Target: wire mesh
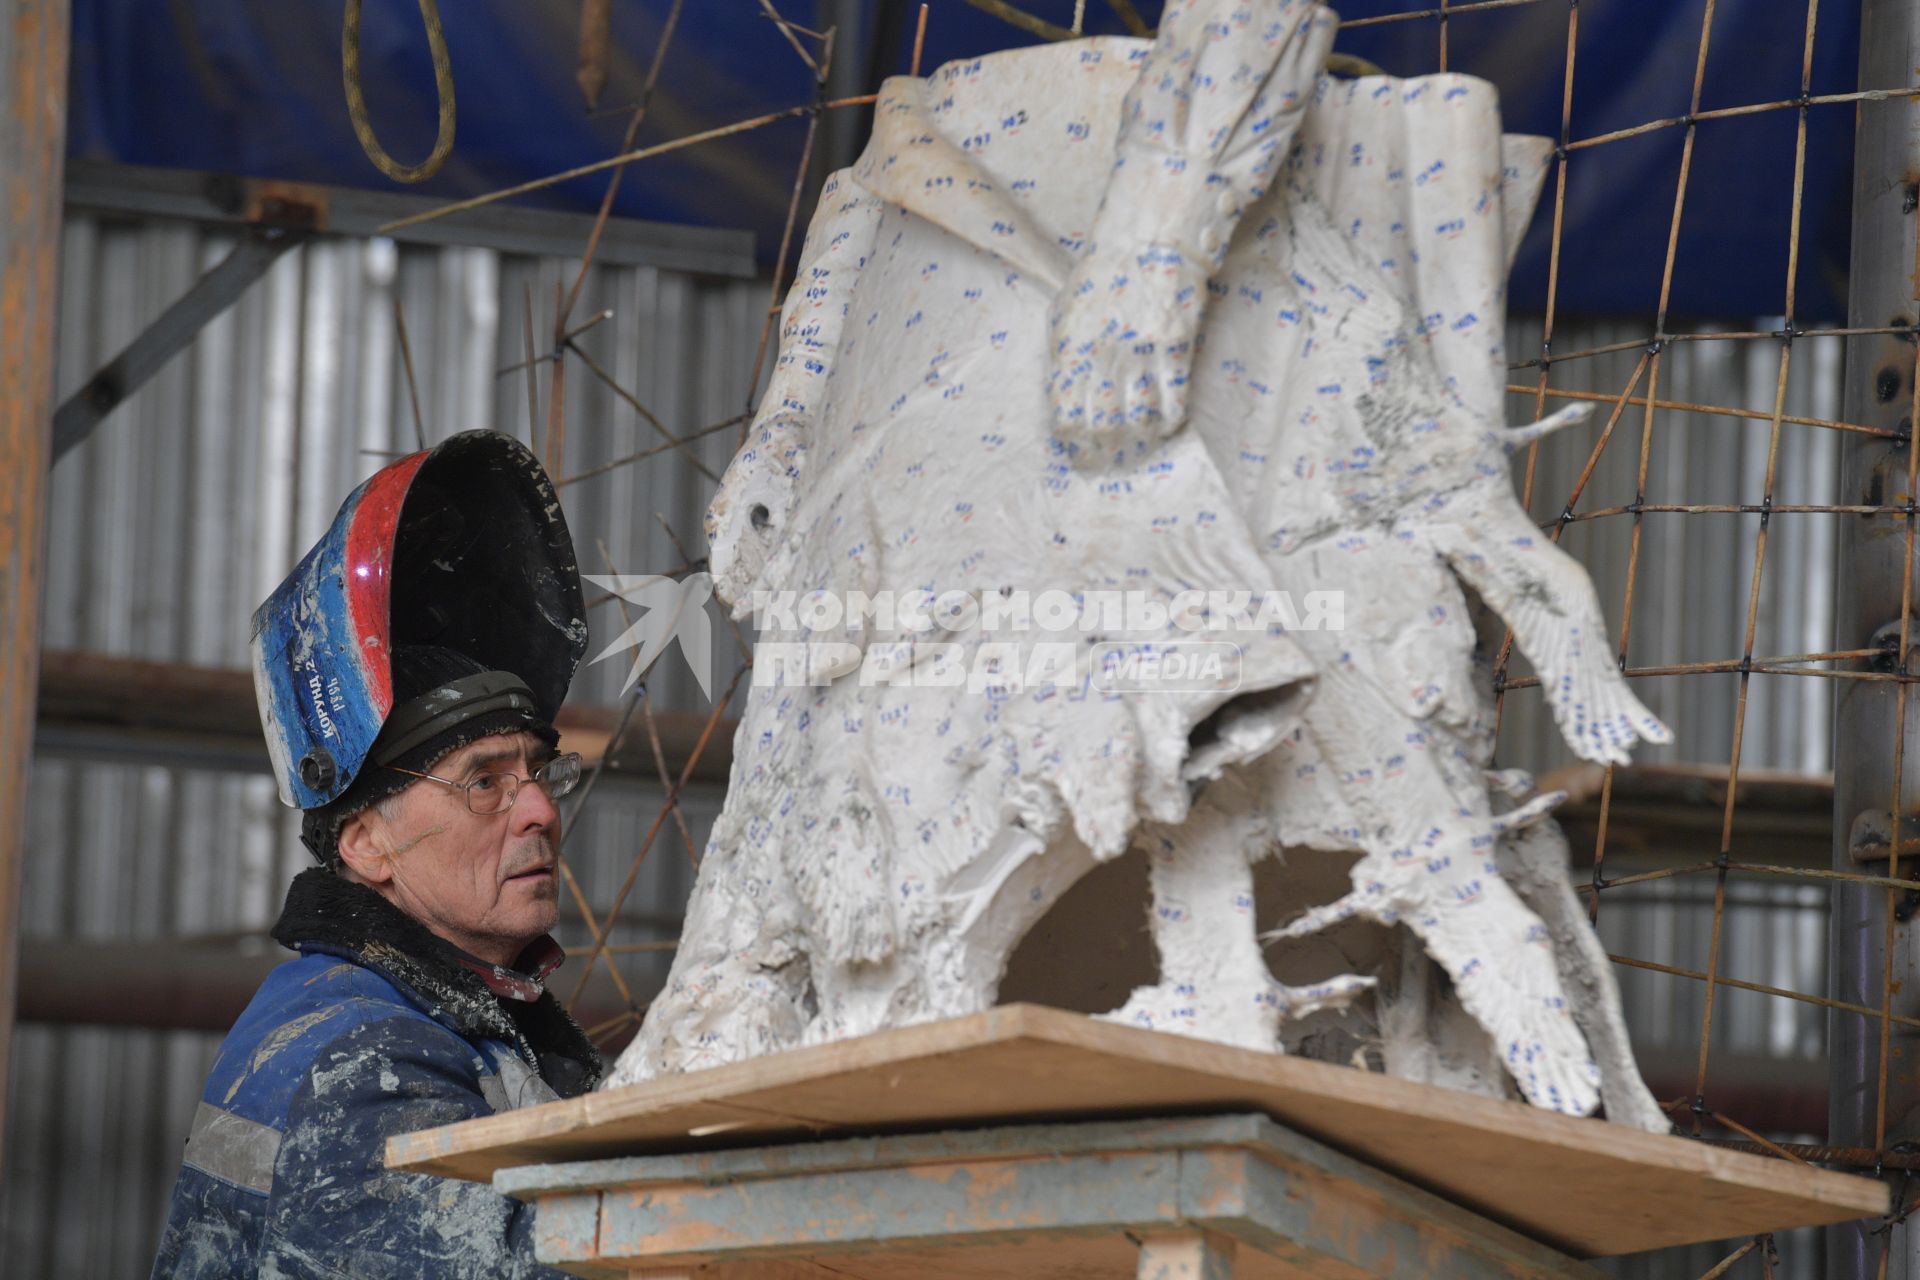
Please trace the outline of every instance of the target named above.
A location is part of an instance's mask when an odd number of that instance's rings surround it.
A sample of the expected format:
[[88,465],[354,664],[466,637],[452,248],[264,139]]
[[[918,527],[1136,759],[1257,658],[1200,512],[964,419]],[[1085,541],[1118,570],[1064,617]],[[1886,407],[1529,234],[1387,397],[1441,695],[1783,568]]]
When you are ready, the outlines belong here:
[[[1423,22],[1435,30],[1433,71],[1449,70],[1449,35],[1460,22],[1495,23],[1512,12],[1558,6],[1566,14],[1561,106],[1552,182],[1542,210],[1551,223],[1539,350],[1514,361],[1509,389],[1543,418],[1552,402],[1593,401],[1606,415],[1569,492],[1554,496],[1543,526],[1557,542],[1578,525],[1627,525],[1625,584],[1613,603],[1620,664],[1630,679],[1734,677],[1737,683],[1716,845],[1696,861],[1633,874],[1609,873],[1609,825],[1617,775],[1610,765],[1601,779],[1590,882],[1583,886],[1596,925],[1607,911],[1635,911],[1651,890],[1684,882],[1702,885],[1710,923],[1704,958],[1692,965],[1628,954],[1613,956],[1623,971],[1693,986],[1699,1031],[1687,1094],[1669,1100],[1683,1131],[1788,1160],[1873,1170],[1914,1167],[1920,1158],[1887,1147],[1891,1029],[1920,1023],[1892,1009],[1893,935],[1905,895],[1920,894],[1920,882],[1903,874],[1903,841],[1891,838],[1886,875],[1766,864],[1733,856],[1753,679],[1894,683],[1902,725],[1910,673],[1869,667],[1884,652],[1862,649],[1755,654],[1774,516],[1856,517],[1900,521],[1907,581],[1898,653],[1907,651],[1916,508],[1910,500],[1860,504],[1780,501],[1782,442],[1789,429],[1907,443],[1907,431],[1787,410],[1796,355],[1817,342],[1872,336],[1920,337],[1920,326],[1802,327],[1795,285],[1799,274],[1810,114],[1920,94],[1920,88],[1812,93],[1821,0],[1808,0],[1796,31],[1801,55],[1797,95],[1707,108],[1701,102],[1715,29],[1716,0],[1702,0],[1686,113],[1580,135],[1575,111],[1581,0],[1444,0],[1348,20],[1344,30]],[[1777,326],[1734,331],[1671,329],[1669,311],[1701,125],[1783,112],[1795,117],[1786,271]],[[1727,1103],[1714,1071],[1715,1021],[1731,992],[1871,1018],[1879,1025],[1874,1140],[1868,1147],[1839,1147],[1768,1136]],[[1571,351],[1553,349],[1568,234],[1568,174],[1575,164],[1600,163],[1609,148],[1667,130],[1682,135],[1658,288],[1644,332],[1627,340]],[[1748,883],[1803,882],[1816,895],[1837,882],[1877,890],[1886,898],[1887,961],[1877,1005],[1845,1001],[1732,972],[1724,952],[1727,915]],[[1719,516],[1758,521],[1738,568],[1745,585],[1738,653],[1697,661],[1628,662],[1636,626],[1646,626],[1645,536],[1650,520]],[[530,404],[530,427],[544,428],[549,466],[563,485],[656,456],[669,461],[693,438],[747,422],[744,415],[678,436],[596,364],[568,323],[581,288],[579,276],[556,310],[547,353],[535,354],[529,305],[529,381],[548,365],[548,407]],[[744,10],[776,23],[816,81],[811,102],[650,147],[633,146],[683,6],[675,0],[620,155],[503,191],[451,204],[408,221],[443,216],[596,172],[611,174],[601,225],[627,166],[687,146],[713,144],[787,119],[807,121],[746,405],[761,382],[807,189],[818,124],[823,113],[872,104],[874,94],[828,98],[836,32],[810,30],[786,19],[771,0],[739,0]],[[680,794],[752,662],[738,628],[731,680],[679,776],[670,775],[646,684],[640,684],[623,710],[608,755],[633,731],[645,732],[665,802],[638,846],[626,879],[598,914],[569,871],[566,888],[590,936],[574,997],[598,963],[616,973],[632,945],[610,945],[610,924],[624,909],[642,865],[663,839],[697,864],[700,854],[679,812]],[[1757,492],[1732,503],[1655,501],[1660,437],[1681,414],[1766,426],[1766,447]],[[565,475],[559,426],[567,365],[573,357],[638,411],[665,443],[575,475]],[[1668,391],[1670,362],[1678,348],[1699,343],[1748,343],[1773,350],[1770,408],[1695,402]],[[1061,0],[1021,7],[996,0],[967,1],[1007,21],[1009,38],[1069,39],[1080,32],[1086,6]],[[1780,1241],[1763,1236],[1727,1246],[1701,1279],[1747,1271],[1772,1276],[1782,1257]],[[1580,509],[1606,453],[1636,448],[1630,501]],[[1617,393],[1555,385],[1556,370],[1621,354],[1638,354]],[[1502,643],[1493,676],[1499,708],[1537,688],[1536,678],[1511,671],[1512,638]],[[643,1009],[622,980],[628,1010],[589,1029],[604,1044],[629,1036]],[[1530,510],[1539,511],[1539,441],[1525,455],[1519,483]],[[1109,0],[1111,12],[1139,35],[1148,29],[1131,3]],[[1892,813],[1900,814],[1903,736],[1895,733]],[[908,71],[918,72],[927,15],[923,4]],[[1915,343],[1914,413],[1920,416],[1920,342]],[[1914,494],[1916,453],[1908,452],[1905,494]],[[1882,1273],[1891,1239],[1891,1220],[1880,1236]],[[598,227],[585,248],[582,277],[598,237]],[[1637,446],[1618,438],[1638,424]],[[682,573],[703,563],[683,555]],[[1804,1232],[1790,1243],[1810,1250]],[[575,810],[593,794],[590,780]]]

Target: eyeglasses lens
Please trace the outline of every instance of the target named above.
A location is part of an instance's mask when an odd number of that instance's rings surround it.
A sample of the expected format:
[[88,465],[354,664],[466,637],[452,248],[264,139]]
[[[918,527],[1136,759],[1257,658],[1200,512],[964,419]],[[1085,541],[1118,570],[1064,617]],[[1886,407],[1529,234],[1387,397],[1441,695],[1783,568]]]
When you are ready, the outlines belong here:
[[512,806],[523,780],[543,785],[550,799],[559,799],[574,790],[581,777],[581,757],[575,753],[567,753],[556,757],[535,771],[531,779],[525,780],[511,773],[492,773],[481,775],[466,787],[465,792],[468,806],[473,813],[484,815],[494,814]]
[[555,758],[537,772],[536,778],[545,785],[551,798],[557,799],[566,796],[578,785],[582,775],[582,759],[577,753],[565,753]]

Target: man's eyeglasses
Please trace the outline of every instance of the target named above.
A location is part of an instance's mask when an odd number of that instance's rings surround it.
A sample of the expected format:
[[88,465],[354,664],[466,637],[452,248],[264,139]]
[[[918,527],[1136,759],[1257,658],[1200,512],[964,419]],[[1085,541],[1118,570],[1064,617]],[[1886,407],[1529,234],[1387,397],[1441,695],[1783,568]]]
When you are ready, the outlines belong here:
[[537,784],[544,787],[550,799],[556,800],[570,793],[579,783],[582,773],[582,757],[576,753],[562,753],[534,770],[531,778],[523,778],[511,772],[493,771],[482,773],[465,783],[393,766],[386,766],[397,772],[437,782],[462,793],[469,811],[481,815],[491,815],[511,808],[522,784]]

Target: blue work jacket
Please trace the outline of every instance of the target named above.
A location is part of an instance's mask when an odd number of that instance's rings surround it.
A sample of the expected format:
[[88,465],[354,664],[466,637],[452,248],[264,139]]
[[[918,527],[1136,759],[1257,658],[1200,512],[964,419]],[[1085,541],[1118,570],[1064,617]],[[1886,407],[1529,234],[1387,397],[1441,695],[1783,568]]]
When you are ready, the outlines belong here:
[[383,1149],[390,1136],[583,1093],[598,1082],[603,1066],[597,1052],[535,975],[487,965],[444,943],[372,891],[316,868],[297,877],[274,935],[300,954],[270,974],[222,1045],[195,1114],[153,1275],[198,1280],[220,1277],[435,1278],[562,1277],[533,1260],[533,1208],[478,1183],[386,1169]]

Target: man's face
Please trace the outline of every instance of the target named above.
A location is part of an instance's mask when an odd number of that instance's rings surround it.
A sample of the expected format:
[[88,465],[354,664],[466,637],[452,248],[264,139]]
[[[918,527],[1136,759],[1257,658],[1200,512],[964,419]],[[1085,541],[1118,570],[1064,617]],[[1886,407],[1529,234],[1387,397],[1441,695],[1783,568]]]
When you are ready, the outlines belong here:
[[[384,806],[357,815],[341,829],[340,854],[356,875],[441,937],[483,959],[509,965],[528,944],[557,923],[557,855],[560,823],[556,806],[543,787],[521,781],[512,807],[492,814],[473,814],[462,791],[431,779],[419,779]],[[439,760],[427,772],[464,786],[488,774],[511,773],[524,780],[553,756],[551,750],[531,733],[486,736]],[[503,783],[493,779],[476,789],[476,797]]]

